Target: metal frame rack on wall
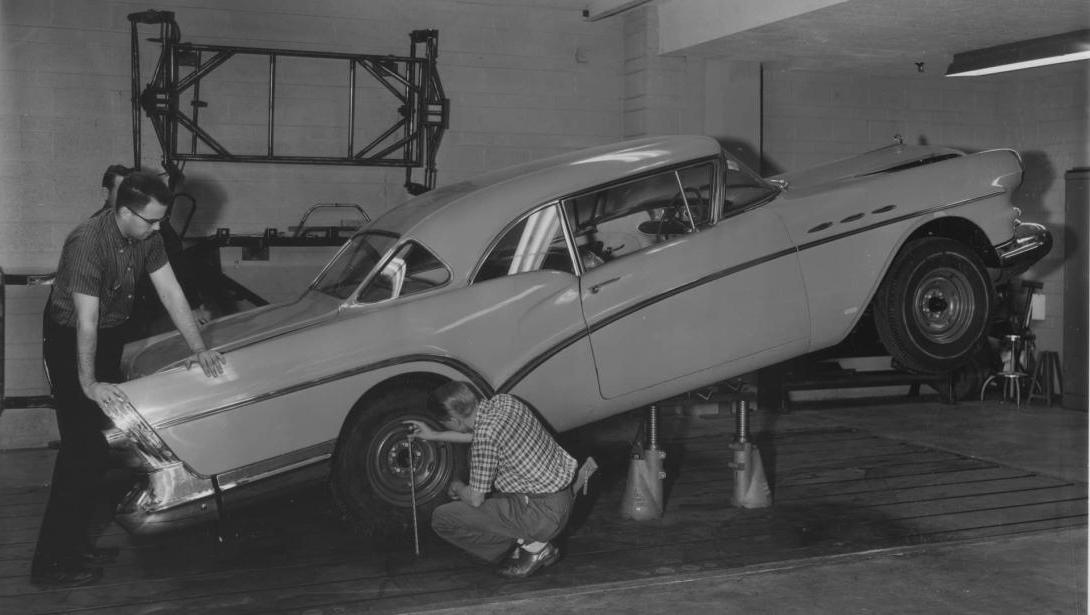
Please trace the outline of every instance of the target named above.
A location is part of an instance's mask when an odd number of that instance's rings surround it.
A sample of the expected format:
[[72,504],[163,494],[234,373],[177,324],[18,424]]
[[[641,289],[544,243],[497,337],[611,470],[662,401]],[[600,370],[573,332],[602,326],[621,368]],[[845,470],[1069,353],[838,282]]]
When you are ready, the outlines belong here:
[[[406,168],[405,187],[410,194],[419,194],[434,188],[436,179],[436,155],[444,132],[449,124],[450,102],[445,96],[437,70],[438,30],[416,30],[410,33],[411,44],[409,56],[355,54],[188,43],[180,41],[181,33],[173,12],[149,10],[128,15],[131,27],[133,149],[135,166],[141,167],[141,110],[147,116],[163,151],[163,164],[174,187],[181,179],[180,163],[190,161],[240,162],[401,167]],[[348,110],[344,156],[283,155],[275,152],[277,83],[277,59],[286,57],[334,61],[346,63]],[[240,55],[264,56],[268,65],[265,153],[239,153],[230,151],[200,121],[200,110],[209,104],[201,96],[201,82],[231,58]],[[357,109],[356,86],[361,69],[393,95],[399,117],[394,123],[361,147],[355,143]],[[159,37],[148,40],[161,46],[160,56],[149,82],[141,91],[139,27],[145,25],[158,25]],[[413,168],[424,167],[423,183],[413,181]]]

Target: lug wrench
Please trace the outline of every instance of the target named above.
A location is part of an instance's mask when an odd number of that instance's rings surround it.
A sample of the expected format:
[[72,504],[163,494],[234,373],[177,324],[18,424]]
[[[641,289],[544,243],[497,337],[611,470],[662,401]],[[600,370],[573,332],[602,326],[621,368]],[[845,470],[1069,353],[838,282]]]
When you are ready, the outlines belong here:
[[409,479],[411,502],[411,510],[413,530],[414,546],[414,552],[416,556],[420,556],[420,550],[418,524],[417,505],[415,494],[415,473],[413,447],[414,438],[411,431],[407,438],[409,458],[409,471],[410,475]]

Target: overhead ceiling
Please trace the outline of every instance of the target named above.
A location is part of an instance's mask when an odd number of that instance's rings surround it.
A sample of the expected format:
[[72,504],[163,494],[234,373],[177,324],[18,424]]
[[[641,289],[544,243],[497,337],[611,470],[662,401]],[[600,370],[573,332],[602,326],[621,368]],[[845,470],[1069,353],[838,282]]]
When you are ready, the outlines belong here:
[[1090,27],[1090,0],[848,0],[843,2],[708,41],[676,52],[705,56],[757,61],[772,69],[884,70],[915,71],[917,62],[923,62],[925,72],[942,74],[955,53]]

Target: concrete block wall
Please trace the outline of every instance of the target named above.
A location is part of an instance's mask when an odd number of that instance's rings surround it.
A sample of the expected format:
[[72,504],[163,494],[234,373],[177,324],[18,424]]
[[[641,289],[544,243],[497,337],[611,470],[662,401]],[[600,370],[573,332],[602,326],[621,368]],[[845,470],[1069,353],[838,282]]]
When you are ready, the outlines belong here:
[[[1015,202],[1022,210],[1026,219],[1042,222],[1052,230],[1055,244],[1050,254],[1027,272],[1025,277],[1044,282],[1045,321],[1033,323],[1038,349],[1063,352],[1063,308],[1066,289],[1063,264],[1066,238],[1073,236],[1077,241],[1088,241],[1084,229],[1069,229],[1065,217],[1065,172],[1090,166],[1090,71],[1085,61],[1010,74],[1001,81],[1005,94],[1000,100],[1003,116],[1011,118],[1014,135],[1012,145],[1022,153],[1026,168],[1023,182],[1015,196]],[[1085,279],[1080,288],[1085,289]]]
[[1006,146],[1021,151],[1026,168],[1024,182],[1012,199],[1023,211],[1025,219],[1047,224],[1058,242],[1049,256],[1023,276],[1043,281],[1046,298],[1046,320],[1032,324],[1038,339],[1038,349],[1062,351],[1064,195],[1063,173],[1071,168],[1089,164],[1088,139],[1087,72],[1085,62],[978,78],[945,79],[941,74],[911,73],[884,75],[804,71],[766,71],[764,75],[763,108],[763,149],[764,173],[772,174],[826,162],[888,144],[894,134],[901,134],[907,143],[920,142],[977,150]]
[[626,138],[660,134],[704,133],[704,62],[700,57],[680,55],[660,55],[658,11],[651,7],[631,11],[623,15],[624,33],[624,78],[623,133]]
[[996,101],[1002,89],[993,82],[946,79],[938,75],[907,73],[895,76],[815,71],[765,71],[763,99],[763,153],[767,174],[802,168],[855,154],[892,143],[893,135],[900,134],[906,143],[927,143],[972,149],[1010,146],[1014,128],[1001,115]]
[[[98,180],[108,163],[132,163],[129,13],[150,8],[173,11],[186,42],[408,56],[410,30],[439,29],[439,73],[452,106],[451,123],[438,155],[438,184],[450,183],[484,171],[616,139],[622,135],[622,27],[619,20],[583,21],[583,0],[247,0],[164,0],[148,6],[121,0],[4,0],[0,5],[0,265],[7,273],[42,273],[54,269],[66,234],[103,202]],[[184,169],[187,179],[181,190],[197,198],[198,209],[188,233],[198,237],[227,226],[235,234],[259,233],[268,226],[286,230],[315,202],[353,202],[375,216],[406,198],[403,169],[190,162]],[[277,126],[285,133],[277,151],[305,153],[343,152],[347,142],[347,69],[284,59],[278,77]],[[239,56],[227,62],[201,93],[210,106],[200,112],[230,147],[263,151],[268,65]],[[40,331],[39,307],[9,313],[8,336],[18,347],[5,348],[8,396],[45,392],[34,341],[11,337],[11,331]],[[391,119],[395,104],[360,71],[360,116],[356,147],[366,142],[363,130]],[[144,166],[158,169],[159,149],[146,122],[142,141]],[[142,45],[142,77],[146,81],[160,48]],[[144,27],[141,38],[156,36],[159,29]]]

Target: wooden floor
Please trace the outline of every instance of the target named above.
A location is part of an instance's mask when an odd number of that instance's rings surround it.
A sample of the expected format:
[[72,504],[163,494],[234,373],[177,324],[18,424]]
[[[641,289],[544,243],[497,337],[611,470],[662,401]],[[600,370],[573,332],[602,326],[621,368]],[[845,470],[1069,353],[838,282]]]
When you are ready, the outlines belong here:
[[[758,441],[774,489],[775,506],[760,510],[742,510],[729,507],[732,479],[726,435],[687,435],[664,430],[668,472],[666,512],[662,520],[640,523],[622,520],[618,513],[630,451],[627,442],[594,442],[592,449],[604,468],[593,478],[591,495],[579,499],[560,563],[529,579],[515,582],[497,578],[490,569],[472,564],[451,547],[426,539],[421,558],[413,555],[411,541],[380,549],[349,536],[339,523],[323,489],[299,494],[271,510],[232,519],[232,538],[221,544],[208,528],[136,545],[113,525],[99,543],[122,547],[118,563],[108,566],[101,584],[69,590],[40,590],[30,585],[27,575],[47,486],[0,487],[0,613],[264,613],[295,612],[313,614],[422,609],[476,601],[492,602],[536,590],[563,589],[888,547],[1086,525],[1087,486],[846,428],[781,431]],[[51,463],[52,455],[42,451],[0,452],[0,463]]]

